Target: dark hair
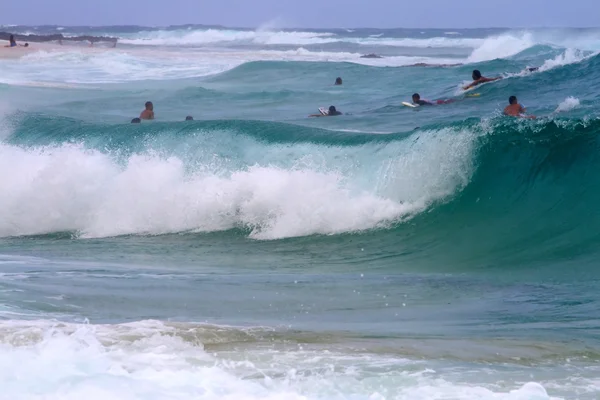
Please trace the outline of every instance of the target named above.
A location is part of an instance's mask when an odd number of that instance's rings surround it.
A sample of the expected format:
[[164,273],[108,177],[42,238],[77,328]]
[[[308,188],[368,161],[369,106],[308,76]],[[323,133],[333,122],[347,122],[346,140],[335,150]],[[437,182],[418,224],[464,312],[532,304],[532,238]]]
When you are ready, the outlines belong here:
[[145,107],[148,108],[149,106],[153,106],[153,103],[149,101],[145,103]]
[[341,77],[337,77],[335,81],[336,84],[342,84],[342,79]]
[[12,42],[14,42],[15,41],[14,37],[15,36],[11,34],[9,37],[9,41]]
[[419,99],[420,99],[420,97],[419,93],[414,93],[412,96],[412,98],[416,98],[415,97]]
[[509,99],[509,104],[512,104],[510,105],[517,103],[517,97],[515,96],[510,96]]
[[186,116],[185,120],[188,121],[192,121],[193,119],[193,117],[191,116]]
[[337,111],[335,106],[330,106],[329,109],[328,108],[330,114],[332,113],[336,113]]
[[478,79],[482,77],[482,75],[480,71],[478,70],[473,70],[473,74],[472,72],[473,77],[475,77],[475,79]]
[[29,43],[25,43],[24,47],[29,47]]
[[141,123],[141,119],[139,118],[133,118],[131,121],[131,123]]

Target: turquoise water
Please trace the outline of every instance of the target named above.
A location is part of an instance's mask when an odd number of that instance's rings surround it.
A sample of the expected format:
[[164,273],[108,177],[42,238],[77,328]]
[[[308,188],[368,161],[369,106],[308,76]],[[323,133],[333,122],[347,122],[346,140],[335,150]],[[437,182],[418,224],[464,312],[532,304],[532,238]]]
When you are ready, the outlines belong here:
[[[0,118],[0,383],[9,398],[229,399],[597,399],[600,386],[598,234],[600,189],[597,105],[599,31],[407,30],[281,31],[277,32],[199,28],[153,30],[125,27],[99,28],[91,33],[121,37],[118,49],[67,47],[0,61]],[[460,90],[474,68],[507,78],[478,88],[481,97],[465,98]],[[513,93],[537,117],[536,121],[502,118],[501,111]],[[412,110],[398,105],[416,91],[428,99],[456,98],[456,103]],[[157,121],[129,124],[149,99],[154,102]],[[346,114],[335,118],[306,118],[320,107],[333,104]],[[17,31],[55,32],[55,28],[17,27]],[[419,62],[462,65],[450,67],[414,67]],[[90,34],[85,28],[64,28],[66,34]],[[376,52],[386,57],[366,60],[359,55]],[[344,86],[331,85],[338,75],[344,78]]]

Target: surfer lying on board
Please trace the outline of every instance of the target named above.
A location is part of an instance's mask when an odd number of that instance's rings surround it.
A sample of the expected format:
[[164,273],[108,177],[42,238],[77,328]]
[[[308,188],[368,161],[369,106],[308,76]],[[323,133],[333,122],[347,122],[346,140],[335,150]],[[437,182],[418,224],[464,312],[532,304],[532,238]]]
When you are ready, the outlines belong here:
[[517,117],[521,118],[536,119],[536,117],[532,115],[524,115],[526,111],[525,107],[518,103],[518,100],[516,96],[510,96],[509,100],[509,104],[504,110],[504,115],[509,116]]
[[463,87],[463,90],[467,90],[471,88],[475,87],[483,83],[491,82],[502,79],[502,77],[498,77],[492,78],[483,77],[480,71],[475,69],[472,73],[472,77],[473,81],[472,83],[468,85]]
[[317,114],[309,115],[309,117],[316,117],[335,116],[342,115],[342,112],[337,111],[336,107],[335,106],[331,106],[327,109],[329,110],[319,109],[320,113],[321,114]]
[[416,93],[412,95],[412,100],[413,104],[416,104],[420,106],[429,105],[436,105],[447,104],[452,103],[456,101],[455,99],[449,99],[441,100],[443,99],[433,101],[433,102],[421,99],[420,94]]

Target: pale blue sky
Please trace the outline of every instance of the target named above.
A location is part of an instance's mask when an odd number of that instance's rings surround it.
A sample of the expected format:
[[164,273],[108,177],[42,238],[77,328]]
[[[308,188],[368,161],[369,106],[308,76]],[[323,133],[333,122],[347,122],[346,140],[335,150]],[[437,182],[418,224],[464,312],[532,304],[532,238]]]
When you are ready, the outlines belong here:
[[430,28],[509,27],[592,27],[600,25],[600,2],[596,0],[572,0],[563,2],[558,0],[363,0],[165,0],[6,0],[0,7],[0,24],[14,24],[37,25],[42,24],[75,25],[166,25],[190,23],[256,27],[266,24],[276,27],[382,27]]

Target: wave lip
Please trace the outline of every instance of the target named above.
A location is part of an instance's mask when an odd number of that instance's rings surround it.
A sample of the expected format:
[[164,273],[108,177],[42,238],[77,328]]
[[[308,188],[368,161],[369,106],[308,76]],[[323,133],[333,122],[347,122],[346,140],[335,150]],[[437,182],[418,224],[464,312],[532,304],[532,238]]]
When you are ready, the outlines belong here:
[[[169,154],[173,150],[160,148],[134,153],[120,162],[113,155],[71,144],[29,148],[0,145],[0,169],[11,170],[15,173],[0,178],[0,186],[11,189],[0,200],[0,237],[76,231],[83,237],[102,237],[132,234],[161,234],[179,232],[210,232],[237,229],[248,230],[251,238],[274,239],[321,234],[339,234],[387,227],[426,209],[432,203],[443,199],[467,184],[471,171],[473,136],[467,131],[451,132],[443,130],[420,133],[424,136],[416,142],[405,140],[391,141],[384,147],[368,142],[347,147],[339,147],[323,144],[296,144],[286,149],[287,157],[281,158],[280,143],[262,143],[250,136],[220,133],[217,141],[208,137],[190,137],[189,146],[206,149],[205,155],[187,161],[184,155]],[[244,147],[231,149],[231,143],[243,143]],[[247,155],[261,154],[261,161]],[[215,158],[213,154],[225,154],[225,158]]]

